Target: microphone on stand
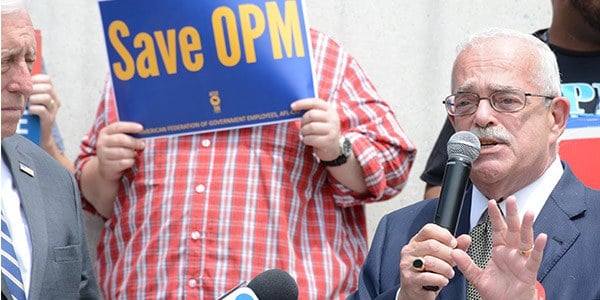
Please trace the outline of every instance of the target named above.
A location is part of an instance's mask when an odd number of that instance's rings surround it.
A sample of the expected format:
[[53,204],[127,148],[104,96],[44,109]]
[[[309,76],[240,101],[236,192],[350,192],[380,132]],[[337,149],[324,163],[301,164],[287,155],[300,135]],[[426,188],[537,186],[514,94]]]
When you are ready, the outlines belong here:
[[272,269],[263,272],[258,275],[247,284],[244,282],[234,288],[224,295],[218,298],[218,300],[298,300],[298,286],[294,279],[285,271],[277,269]]

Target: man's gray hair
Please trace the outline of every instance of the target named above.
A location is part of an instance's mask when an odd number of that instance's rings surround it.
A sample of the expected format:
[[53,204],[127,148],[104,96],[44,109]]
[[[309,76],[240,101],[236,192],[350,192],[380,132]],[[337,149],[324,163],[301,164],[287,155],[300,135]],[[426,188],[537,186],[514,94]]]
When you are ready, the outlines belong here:
[[539,87],[541,91],[547,95],[556,97],[561,95],[560,79],[560,75],[556,57],[548,45],[532,35],[509,29],[499,28],[489,28],[472,35],[465,41],[458,46],[457,50],[459,54],[463,51],[469,48],[481,48],[486,41],[506,37],[516,39],[522,41],[531,46],[535,51],[533,57],[534,64],[532,67],[530,80],[532,84]]
[[15,12],[25,8],[25,4],[23,0],[2,0],[1,3],[1,14],[7,14]]

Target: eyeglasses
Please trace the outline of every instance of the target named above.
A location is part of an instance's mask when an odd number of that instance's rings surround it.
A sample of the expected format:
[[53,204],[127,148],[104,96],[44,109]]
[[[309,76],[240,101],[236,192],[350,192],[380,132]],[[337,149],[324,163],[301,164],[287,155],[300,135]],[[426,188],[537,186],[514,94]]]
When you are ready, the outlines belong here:
[[527,101],[527,97],[542,97],[546,99],[553,99],[554,97],[543,95],[522,92],[517,90],[510,90],[508,91],[497,91],[493,93],[488,97],[480,97],[478,94],[466,92],[461,92],[448,96],[443,102],[449,115],[456,116],[463,116],[470,115],[476,112],[480,101],[485,98],[490,101],[491,106],[495,111],[503,113],[513,113],[522,110],[526,105]]

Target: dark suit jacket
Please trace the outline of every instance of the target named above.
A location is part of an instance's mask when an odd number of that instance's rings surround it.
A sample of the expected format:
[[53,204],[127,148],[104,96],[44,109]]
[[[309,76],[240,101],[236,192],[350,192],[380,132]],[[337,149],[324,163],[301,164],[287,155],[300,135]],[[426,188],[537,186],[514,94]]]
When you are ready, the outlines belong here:
[[[534,224],[534,234],[545,233],[549,236],[537,278],[545,288],[547,299],[600,299],[600,192],[586,187],[577,179],[567,165],[563,163],[565,172],[543,207]],[[349,299],[393,299],[400,285],[399,265],[401,248],[427,223],[432,223],[438,199],[432,199],[411,205],[384,216],[379,224],[367,258],[360,273],[358,289]],[[437,299],[466,299],[466,279],[455,267],[456,275],[447,286],[442,289]],[[469,233],[469,217],[471,198],[471,187],[469,187],[459,219],[457,234]]]
[[[32,247],[32,264],[29,299],[99,299],[98,288],[88,250],[85,226],[83,222],[79,190],[71,173],[43,150],[20,135],[16,134],[1,140],[2,158],[9,167],[24,210],[30,234]],[[2,299],[7,296],[4,283],[2,289]]]

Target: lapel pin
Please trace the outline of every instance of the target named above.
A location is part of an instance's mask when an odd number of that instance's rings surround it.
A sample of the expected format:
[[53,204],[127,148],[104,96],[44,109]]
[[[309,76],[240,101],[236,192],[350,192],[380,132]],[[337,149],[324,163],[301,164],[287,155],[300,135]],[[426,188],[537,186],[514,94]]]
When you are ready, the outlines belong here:
[[22,163],[19,163],[20,167],[20,170],[28,175],[32,177],[35,175],[34,170],[27,166]]

